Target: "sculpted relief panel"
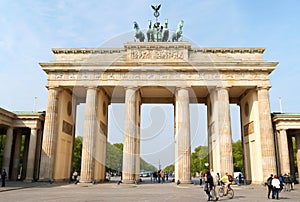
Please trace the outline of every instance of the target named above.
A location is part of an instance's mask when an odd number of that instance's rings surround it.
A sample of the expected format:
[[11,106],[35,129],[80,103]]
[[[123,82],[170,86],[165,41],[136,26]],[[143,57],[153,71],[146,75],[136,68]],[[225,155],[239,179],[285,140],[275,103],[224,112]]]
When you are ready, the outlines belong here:
[[128,59],[133,60],[149,60],[166,59],[177,60],[177,59],[181,60],[185,59],[184,56],[184,51],[182,50],[130,50],[130,54],[129,52],[130,58]]

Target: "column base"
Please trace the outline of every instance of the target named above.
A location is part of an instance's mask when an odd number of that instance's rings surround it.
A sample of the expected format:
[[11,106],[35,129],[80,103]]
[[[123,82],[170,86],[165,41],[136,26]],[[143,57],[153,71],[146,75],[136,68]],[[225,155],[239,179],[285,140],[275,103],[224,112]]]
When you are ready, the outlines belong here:
[[180,184],[192,184],[192,180],[179,180],[180,182]]
[[79,180],[80,183],[91,184],[95,184],[96,182],[96,180]]
[[130,180],[126,179],[127,180],[122,180],[122,183],[125,184],[135,184],[138,182],[134,180]]
[[181,184],[192,184],[192,181],[190,180],[179,180],[179,181],[178,183],[178,180],[174,182],[178,185]]

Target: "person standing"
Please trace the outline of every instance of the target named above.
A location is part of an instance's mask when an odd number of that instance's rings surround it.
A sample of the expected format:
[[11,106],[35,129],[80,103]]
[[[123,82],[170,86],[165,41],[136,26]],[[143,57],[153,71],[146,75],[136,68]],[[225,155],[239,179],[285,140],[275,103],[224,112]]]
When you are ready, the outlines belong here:
[[272,194],[272,198],[274,198],[273,188],[272,183],[273,178],[273,174],[271,174],[269,178],[267,180],[266,184],[268,188],[268,195],[267,195],[269,200],[270,197],[271,192]]
[[271,198],[274,198],[279,199],[280,182],[277,176],[278,175],[274,175],[274,178],[272,179],[272,183],[271,183],[273,187],[273,191],[274,197]]
[[7,174],[5,169],[3,169],[1,174],[2,186],[3,187],[5,187],[5,182]]

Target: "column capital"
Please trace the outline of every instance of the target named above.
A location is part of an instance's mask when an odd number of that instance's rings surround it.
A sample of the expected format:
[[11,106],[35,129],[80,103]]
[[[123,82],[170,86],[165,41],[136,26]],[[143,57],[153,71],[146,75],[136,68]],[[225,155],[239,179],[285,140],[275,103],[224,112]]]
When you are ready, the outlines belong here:
[[271,87],[271,85],[265,85],[263,86],[257,86],[256,89],[259,90],[269,90]]
[[46,85],[46,87],[49,91],[50,89],[53,90],[61,90],[61,87],[59,86],[50,86]]
[[218,85],[214,88],[217,90],[219,90],[224,89],[228,90],[233,86],[227,85]]
[[176,89],[175,87],[176,91],[181,90],[187,90],[191,89],[191,86],[176,86]]
[[96,86],[86,86],[84,87],[88,90],[89,89],[93,89],[98,90],[98,87]]
[[140,87],[136,86],[124,86],[125,90],[133,90],[135,91]]

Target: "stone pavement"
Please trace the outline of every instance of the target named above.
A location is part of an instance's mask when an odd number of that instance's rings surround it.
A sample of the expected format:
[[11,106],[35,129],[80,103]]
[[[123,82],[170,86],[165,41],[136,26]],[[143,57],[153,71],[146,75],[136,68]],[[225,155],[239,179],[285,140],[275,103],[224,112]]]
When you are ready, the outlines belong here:
[[[34,183],[18,182],[7,182],[7,187],[0,187],[0,201],[10,202],[8,201],[21,202],[44,201],[48,202],[65,201],[73,201],[77,202],[88,201],[116,201],[120,202],[135,201],[153,201],[157,202],[162,201],[181,201],[206,201],[206,196],[201,186],[192,184],[184,184],[176,185],[175,183],[153,184],[150,183],[146,184],[133,185],[123,184],[118,185],[116,182],[99,184],[76,184],[55,183],[51,184],[38,182]],[[266,198],[267,188],[261,185],[243,185],[241,186],[233,186],[235,197],[231,199],[223,197],[218,201],[274,201],[274,200]],[[300,185],[296,185],[294,190],[290,192],[280,192],[280,201],[300,201]]]

